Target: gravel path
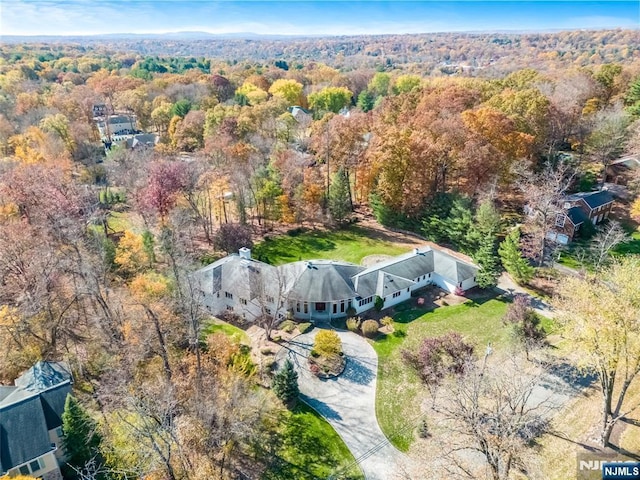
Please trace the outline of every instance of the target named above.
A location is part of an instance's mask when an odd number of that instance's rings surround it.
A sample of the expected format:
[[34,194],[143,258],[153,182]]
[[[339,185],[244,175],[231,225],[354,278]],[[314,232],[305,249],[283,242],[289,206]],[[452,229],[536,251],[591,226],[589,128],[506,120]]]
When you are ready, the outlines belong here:
[[375,398],[378,360],[375,351],[363,338],[351,332],[337,332],[343,343],[343,350],[347,360],[345,371],[339,376],[333,379],[321,380],[310,372],[306,360],[313,343],[313,338],[320,329],[316,328],[309,333],[298,336],[288,343],[278,353],[276,358],[279,365],[287,358],[292,361],[299,375],[299,385],[302,399],[324,417],[336,430],[359,463],[367,480],[392,480],[402,471],[407,461],[406,456],[390,444],[378,425],[375,410]]

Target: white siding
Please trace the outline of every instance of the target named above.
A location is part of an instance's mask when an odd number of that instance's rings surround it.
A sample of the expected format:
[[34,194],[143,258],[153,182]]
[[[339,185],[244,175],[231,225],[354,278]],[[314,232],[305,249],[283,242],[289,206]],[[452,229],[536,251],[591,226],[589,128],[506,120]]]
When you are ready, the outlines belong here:
[[399,293],[401,294],[394,299],[392,295],[385,296],[384,309],[391,307],[409,299],[411,296],[410,289],[406,288],[408,289],[404,289]]
[[462,282],[462,289],[466,291],[467,290],[476,286],[477,286],[477,284],[474,278],[474,277],[467,279]]
[[453,293],[456,288],[456,284],[455,284],[436,273],[432,273],[432,282],[444,290]]

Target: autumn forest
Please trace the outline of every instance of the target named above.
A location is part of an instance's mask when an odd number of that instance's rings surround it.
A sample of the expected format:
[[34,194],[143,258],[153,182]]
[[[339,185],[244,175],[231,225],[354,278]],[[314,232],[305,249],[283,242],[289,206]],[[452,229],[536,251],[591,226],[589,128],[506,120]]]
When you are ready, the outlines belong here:
[[[373,221],[390,230],[413,234],[469,255],[481,268],[477,284],[484,289],[494,288],[503,269],[542,295],[553,296],[544,278],[563,254],[595,271],[616,257],[616,243],[597,256],[590,241],[600,230],[581,231],[580,248],[566,252],[549,239],[560,197],[622,182],[628,192],[615,206],[616,233],[629,239],[640,223],[640,170],[618,171],[611,164],[620,157],[640,155],[640,31],[617,30],[515,35],[452,34],[294,39],[225,39],[97,38],[84,43],[43,41],[0,44],[0,346],[0,383],[8,384],[38,360],[66,360],[73,368],[78,395],[96,423],[100,442],[84,460],[82,478],[226,479],[231,478],[326,478],[337,465],[324,458],[328,470],[306,470],[291,459],[314,447],[303,443],[301,413],[292,413],[269,389],[272,365],[256,365],[246,347],[211,326],[208,314],[199,303],[192,272],[217,259],[254,244],[261,261],[274,261],[260,246],[276,237],[312,231],[333,232]],[[135,129],[156,139],[144,145],[113,141],[97,128],[96,107],[133,119]]]

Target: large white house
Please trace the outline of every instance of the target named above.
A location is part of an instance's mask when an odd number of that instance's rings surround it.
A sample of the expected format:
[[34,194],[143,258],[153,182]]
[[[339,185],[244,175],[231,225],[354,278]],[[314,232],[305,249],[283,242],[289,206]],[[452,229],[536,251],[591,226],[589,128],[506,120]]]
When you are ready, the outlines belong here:
[[325,260],[300,261],[276,267],[252,258],[250,249],[240,249],[239,254],[229,255],[196,272],[196,276],[204,305],[213,314],[232,312],[252,321],[265,315],[283,318],[290,312],[296,319],[313,321],[347,316],[347,312],[358,314],[374,308],[376,297],[382,299],[384,309],[409,299],[413,291],[432,284],[450,292],[463,291],[476,286],[476,277],[479,267],[442,250],[427,246],[370,267],[364,267],[344,262]]

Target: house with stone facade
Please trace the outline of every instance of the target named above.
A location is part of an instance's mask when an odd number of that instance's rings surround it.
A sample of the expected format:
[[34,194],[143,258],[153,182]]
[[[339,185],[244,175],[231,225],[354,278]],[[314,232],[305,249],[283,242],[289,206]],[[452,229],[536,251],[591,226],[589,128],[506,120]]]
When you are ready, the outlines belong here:
[[276,267],[252,258],[250,249],[243,248],[238,253],[220,259],[195,273],[203,305],[214,315],[226,312],[236,314],[251,322],[265,315],[280,318],[291,316],[296,319],[309,321],[326,320],[362,313],[373,308],[379,296],[385,309],[411,298],[411,292],[429,285],[435,285],[449,292],[462,292],[476,286],[476,277],[479,267],[471,262],[445,250],[426,246],[369,267],[365,267],[345,262],[326,260],[299,261]]

